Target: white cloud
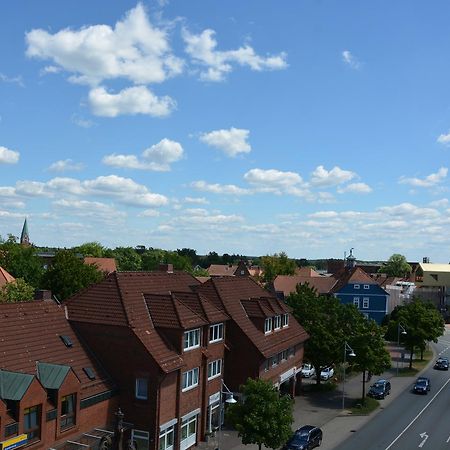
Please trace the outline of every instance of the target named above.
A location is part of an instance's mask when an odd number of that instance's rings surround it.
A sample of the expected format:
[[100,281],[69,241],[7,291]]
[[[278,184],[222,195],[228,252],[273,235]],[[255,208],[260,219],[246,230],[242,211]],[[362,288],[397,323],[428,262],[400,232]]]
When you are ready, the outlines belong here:
[[118,210],[112,206],[101,202],[95,201],[68,199],[61,199],[53,202],[53,204],[56,208],[65,210],[71,214],[84,217],[91,217],[93,218],[101,216],[103,218],[110,218],[114,217],[114,219],[127,217],[125,213]]
[[159,211],[152,209],[147,209],[138,214],[138,217],[159,217],[160,215]]
[[223,151],[227,156],[234,157],[241,153],[249,153],[251,150],[251,145],[247,142],[249,135],[249,130],[243,129],[238,129],[233,127],[229,129],[223,129],[212,131],[208,133],[203,133],[200,137],[200,141],[208,145]]
[[89,103],[93,113],[98,116],[111,117],[115,117],[126,114],[131,115],[141,114],[148,115],[155,117],[163,117],[169,115],[176,107],[176,102],[168,96],[158,97],[151,92],[146,86],[137,86],[124,89],[116,94],[108,93],[104,87],[93,88],[89,93]]
[[95,25],[83,27],[77,30],[67,28],[52,34],[42,29],[34,29],[26,34],[27,56],[44,60],[52,60],[52,67],[60,68],[72,74],[72,81],[96,85],[104,80],[122,78],[129,80],[136,84],[158,83],[182,72],[183,68],[183,61],[172,54],[170,47],[166,30],[156,27],[150,23],[149,18],[143,5],[139,2],[136,7],[127,12],[124,18],[116,23],[114,27],[107,25]]
[[22,76],[10,77],[0,72],[0,82],[11,83],[17,84],[22,87],[24,87]]
[[0,164],[15,164],[19,161],[20,155],[21,154],[17,151],[11,150],[5,147],[1,146],[0,147]]
[[294,172],[285,172],[273,169],[265,170],[256,168],[249,171],[244,175],[244,179],[251,184],[258,186],[266,186],[270,188],[275,187],[277,188],[282,187],[286,187],[296,185],[302,183],[302,179],[300,175]]
[[210,184],[204,181],[200,180],[201,181],[195,181],[190,184],[191,187],[200,191],[208,192],[216,194],[233,195],[246,195],[251,193],[251,191],[247,189],[244,189],[234,185],[230,185]]
[[199,204],[209,204],[209,202],[206,198],[202,197],[185,197],[184,200],[186,203]]
[[444,198],[430,202],[430,206],[436,208],[444,208],[448,207],[449,203],[450,203],[448,199],[447,198]]
[[193,62],[207,68],[199,73],[202,80],[215,82],[225,80],[225,75],[233,70],[233,64],[250,67],[250,69],[256,71],[285,69],[287,67],[286,54],[283,52],[276,55],[269,55],[265,57],[257,55],[252,47],[247,44],[235,50],[221,51],[216,49],[217,43],[214,30],[208,29],[199,34],[192,34],[187,29],[183,29],[182,36],[186,45],[185,52],[192,58]]
[[81,163],[76,163],[71,159],[68,159],[64,160],[60,160],[53,163],[49,166],[48,170],[51,171],[57,172],[72,171],[79,171],[83,169],[84,165]]
[[314,186],[328,187],[338,185],[349,181],[355,178],[356,174],[350,171],[344,170],[336,166],[329,171],[325,169],[321,164],[312,173],[311,184]]
[[423,179],[419,178],[413,178],[401,177],[399,181],[400,184],[407,184],[411,185],[415,187],[422,187],[426,188],[433,187],[443,182],[447,175],[448,171],[447,167],[441,167],[438,171],[427,176]]
[[378,208],[378,211],[382,212],[382,213],[397,217],[398,216],[408,216],[414,218],[433,218],[438,217],[439,213],[436,209],[432,208],[423,208],[407,202],[405,202],[398,205],[391,206],[387,206]]
[[338,193],[357,193],[364,194],[372,192],[372,188],[368,185],[365,183],[360,182],[358,183],[352,183],[340,188],[337,189]]
[[352,53],[348,50],[344,50],[342,53],[342,60],[353,69],[359,69],[361,66],[361,64]]
[[82,117],[77,114],[73,114],[71,118],[71,122],[78,126],[82,128],[86,128],[87,129],[92,127],[96,124],[92,120],[86,119]]
[[442,134],[437,138],[437,142],[446,146],[450,145],[450,133],[446,134]]
[[164,138],[158,143],[143,151],[142,155],[142,159],[140,159],[135,155],[120,155],[113,154],[105,156],[102,160],[102,162],[107,165],[122,168],[137,169],[157,171],[168,171],[171,169],[170,164],[179,161],[183,156],[184,151],[180,143]]

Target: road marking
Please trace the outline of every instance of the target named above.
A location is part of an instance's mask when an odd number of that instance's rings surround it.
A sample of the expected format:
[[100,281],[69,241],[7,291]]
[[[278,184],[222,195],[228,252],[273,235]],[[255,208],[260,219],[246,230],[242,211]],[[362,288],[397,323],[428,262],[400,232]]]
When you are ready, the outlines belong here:
[[388,447],[385,448],[385,450],[389,450],[401,437],[413,424],[422,414],[429,406],[435,399],[439,394],[447,385],[450,381],[450,377],[444,384],[432,398],[424,407],[414,418],[404,429],[391,443]]
[[450,436],[449,436],[446,442],[447,443],[449,443],[450,441]]
[[423,439],[421,443],[420,443],[418,447],[422,448],[428,438],[429,437],[426,432],[424,432],[419,435],[422,439]]

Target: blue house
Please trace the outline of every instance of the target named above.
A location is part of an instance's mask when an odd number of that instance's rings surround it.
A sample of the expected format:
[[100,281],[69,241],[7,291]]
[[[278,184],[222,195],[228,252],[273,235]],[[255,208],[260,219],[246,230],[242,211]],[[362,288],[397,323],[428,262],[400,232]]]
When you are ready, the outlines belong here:
[[380,324],[388,311],[389,294],[382,288],[366,273],[358,267],[348,267],[338,277],[337,283],[333,286],[332,291],[333,295],[337,298],[344,304],[354,304],[362,314]]

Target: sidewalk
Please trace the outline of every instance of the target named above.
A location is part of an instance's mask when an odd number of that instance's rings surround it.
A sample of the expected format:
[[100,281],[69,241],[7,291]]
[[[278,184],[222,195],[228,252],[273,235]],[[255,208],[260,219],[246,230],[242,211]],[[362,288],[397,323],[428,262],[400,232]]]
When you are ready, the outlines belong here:
[[[380,407],[369,416],[361,416],[351,415],[348,410],[342,410],[342,383],[340,383],[334,391],[319,393],[305,393],[295,398],[293,430],[305,424],[311,424],[322,428],[324,435],[321,450],[330,450],[348,438],[350,434],[359,429],[375,415],[381,411]],[[403,349],[391,344],[387,346],[391,355],[392,367],[382,375],[373,377],[371,382],[366,382],[366,392],[372,382],[379,378],[384,378],[391,381],[391,394],[382,401],[384,407],[408,387],[412,385],[416,377],[396,377],[397,362],[400,368],[407,365],[406,361],[401,361],[401,353]],[[223,429],[218,443],[217,436],[206,443],[199,444],[198,448],[204,450],[213,450],[219,447],[222,450],[252,450],[257,449],[257,445],[243,445],[240,439],[235,431]],[[362,374],[346,379],[345,388],[345,405],[351,406],[362,394]]]

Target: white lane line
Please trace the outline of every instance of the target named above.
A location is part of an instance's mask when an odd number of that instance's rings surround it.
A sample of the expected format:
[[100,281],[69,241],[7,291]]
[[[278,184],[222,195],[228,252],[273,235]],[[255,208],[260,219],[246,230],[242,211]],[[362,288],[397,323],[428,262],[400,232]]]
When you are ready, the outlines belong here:
[[449,436],[446,442],[447,443],[449,443],[450,441],[450,436]]
[[389,450],[400,438],[413,424],[422,414],[430,405],[444,388],[445,388],[450,381],[450,377],[432,398],[424,407],[414,418],[404,429],[391,443],[388,447],[385,448],[385,450]]

